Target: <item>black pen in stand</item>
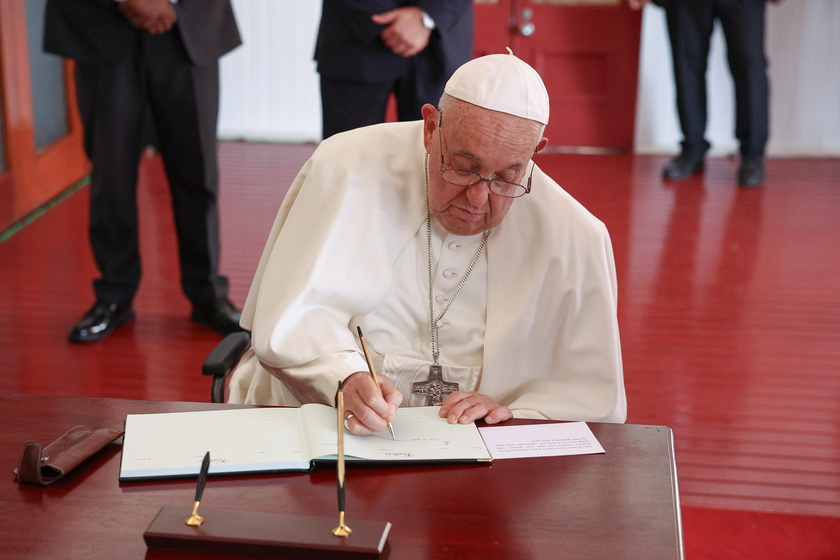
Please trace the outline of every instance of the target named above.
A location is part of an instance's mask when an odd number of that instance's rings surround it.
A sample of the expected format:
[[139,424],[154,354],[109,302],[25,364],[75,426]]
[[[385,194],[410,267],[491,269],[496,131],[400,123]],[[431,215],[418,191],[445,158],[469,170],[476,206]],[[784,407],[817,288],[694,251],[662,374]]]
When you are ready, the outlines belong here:
[[197,513],[198,508],[201,500],[210,464],[210,452],[208,451],[204,457],[198,478],[194,504],[192,512],[189,518],[185,520],[185,524],[192,526],[199,526],[204,522],[204,518]]
[[350,535],[352,531],[345,523],[345,468],[344,445],[344,427],[343,423],[344,413],[342,382],[339,380],[336,398],[337,434],[338,449],[337,454],[337,484],[339,519],[339,525],[331,532],[338,537],[346,537]]

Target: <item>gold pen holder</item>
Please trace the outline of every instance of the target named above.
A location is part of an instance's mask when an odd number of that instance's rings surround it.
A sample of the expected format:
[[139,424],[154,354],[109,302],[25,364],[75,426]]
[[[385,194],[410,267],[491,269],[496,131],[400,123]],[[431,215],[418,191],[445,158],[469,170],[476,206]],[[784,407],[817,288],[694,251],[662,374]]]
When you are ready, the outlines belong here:
[[202,516],[198,515],[197,511],[200,504],[200,502],[196,500],[191,515],[184,521],[187,525],[196,527],[202,525],[205,521]]
[[340,537],[346,537],[350,535],[352,531],[345,523],[345,512],[341,510],[339,517],[339,525],[332,531],[333,535]]

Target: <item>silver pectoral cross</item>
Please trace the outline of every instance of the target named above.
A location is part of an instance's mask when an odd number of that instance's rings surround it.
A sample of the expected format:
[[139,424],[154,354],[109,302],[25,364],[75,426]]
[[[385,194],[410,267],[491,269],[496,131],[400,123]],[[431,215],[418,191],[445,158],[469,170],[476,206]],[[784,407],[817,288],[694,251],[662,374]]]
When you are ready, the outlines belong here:
[[427,404],[432,405],[443,402],[448,395],[455,391],[459,391],[459,383],[447,382],[443,380],[442,366],[438,364],[431,364],[429,372],[429,379],[424,382],[416,382],[412,384],[412,393],[426,396],[427,400]]

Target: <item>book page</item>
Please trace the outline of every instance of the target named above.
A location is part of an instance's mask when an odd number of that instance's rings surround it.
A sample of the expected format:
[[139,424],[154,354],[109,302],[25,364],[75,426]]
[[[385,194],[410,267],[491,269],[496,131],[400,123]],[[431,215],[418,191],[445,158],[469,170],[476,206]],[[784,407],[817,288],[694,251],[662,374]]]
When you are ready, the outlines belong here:
[[605,452],[587,424],[583,422],[566,422],[562,423],[544,423],[527,425],[484,427],[478,429],[494,459],[557,456],[591,454],[599,454]]
[[[396,441],[392,440],[389,430],[370,436],[357,436],[344,431],[345,455],[347,460],[360,459],[380,461],[403,461],[492,460],[475,424],[448,424],[446,419],[438,417],[439,406],[400,408],[392,425],[396,436]],[[317,458],[335,458],[337,454],[336,413],[334,408],[323,406],[323,409],[308,409],[310,405],[305,405],[305,419],[313,455]]]
[[211,459],[210,474],[286,470],[309,470],[311,457],[301,432],[298,408],[256,408],[176,413],[142,414],[127,415],[120,474],[120,480],[162,477],[172,477],[198,475],[205,452],[210,451]]

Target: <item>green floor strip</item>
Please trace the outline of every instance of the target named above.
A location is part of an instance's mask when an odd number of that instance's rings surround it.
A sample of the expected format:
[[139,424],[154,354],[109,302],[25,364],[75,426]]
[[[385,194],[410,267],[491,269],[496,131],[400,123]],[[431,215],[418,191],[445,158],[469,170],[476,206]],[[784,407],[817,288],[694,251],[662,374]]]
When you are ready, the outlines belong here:
[[0,235],[0,243],[4,242],[30,224],[49,210],[85,186],[89,183],[89,177],[86,176],[68,189],[64,191],[53,199],[44,204],[4,231]]

